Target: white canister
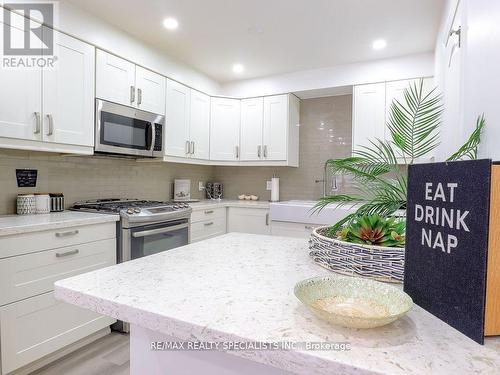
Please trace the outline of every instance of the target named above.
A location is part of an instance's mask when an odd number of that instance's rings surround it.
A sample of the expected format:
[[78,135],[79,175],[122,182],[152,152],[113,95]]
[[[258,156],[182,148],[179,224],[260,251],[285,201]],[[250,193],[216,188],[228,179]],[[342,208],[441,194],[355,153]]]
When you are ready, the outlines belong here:
[[35,196],[31,194],[24,194],[22,195],[18,195],[17,198],[17,214],[20,215],[24,215],[35,214],[36,212],[36,203]]
[[35,194],[36,208],[36,213],[39,214],[43,214],[50,213],[50,198],[49,194]]

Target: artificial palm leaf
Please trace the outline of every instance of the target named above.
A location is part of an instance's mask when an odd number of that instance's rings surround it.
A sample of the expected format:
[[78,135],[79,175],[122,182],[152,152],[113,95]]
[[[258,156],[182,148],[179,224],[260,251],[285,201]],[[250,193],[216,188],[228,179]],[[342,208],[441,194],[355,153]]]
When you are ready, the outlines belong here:
[[460,160],[464,158],[473,159],[477,159],[478,148],[481,138],[481,134],[485,124],[484,114],[479,116],[477,120],[475,129],[468,139],[465,144],[461,146],[459,150],[449,158],[446,160],[453,161]]

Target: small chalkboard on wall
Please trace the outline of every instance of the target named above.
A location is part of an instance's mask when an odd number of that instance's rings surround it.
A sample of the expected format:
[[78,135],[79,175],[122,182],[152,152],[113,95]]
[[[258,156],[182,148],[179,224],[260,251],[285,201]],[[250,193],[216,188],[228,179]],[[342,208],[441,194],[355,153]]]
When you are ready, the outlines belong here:
[[410,165],[408,187],[407,230],[404,289],[413,298],[415,303],[479,343],[483,343],[485,335],[500,335],[500,166],[492,164],[491,160],[474,160],[416,165]]
[[21,188],[22,187],[36,187],[37,179],[37,170],[35,169],[16,169],[16,172],[17,186]]

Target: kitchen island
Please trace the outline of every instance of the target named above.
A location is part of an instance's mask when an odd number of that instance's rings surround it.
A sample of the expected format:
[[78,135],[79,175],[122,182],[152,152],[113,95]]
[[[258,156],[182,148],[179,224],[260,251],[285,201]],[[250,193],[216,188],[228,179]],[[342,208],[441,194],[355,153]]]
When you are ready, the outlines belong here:
[[[500,374],[500,339],[486,339],[486,346],[479,345],[437,318],[416,306],[404,317],[388,326],[369,330],[359,330],[336,327],[318,319],[297,300],[293,293],[295,283],[305,278],[331,274],[327,270],[315,265],[308,256],[307,242],[301,239],[232,233],[226,235],[56,282],[55,298],[131,323],[131,374],[311,374]],[[196,343],[205,350],[173,350],[178,349],[194,349]],[[234,350],[213,350],[217,342],[221,348]],[[325,343],[333,346],[325,351]]]

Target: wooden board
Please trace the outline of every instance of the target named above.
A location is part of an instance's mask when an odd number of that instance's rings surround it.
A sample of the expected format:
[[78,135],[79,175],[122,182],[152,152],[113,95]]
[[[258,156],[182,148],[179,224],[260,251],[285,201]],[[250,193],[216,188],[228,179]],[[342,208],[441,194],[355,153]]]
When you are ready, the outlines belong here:
[[491,186],[490,214],[489,231],[489,244],[488,249],[487,272],[486,302],[485,313],[485,336],[500,335],[500,165],[492,165]]

